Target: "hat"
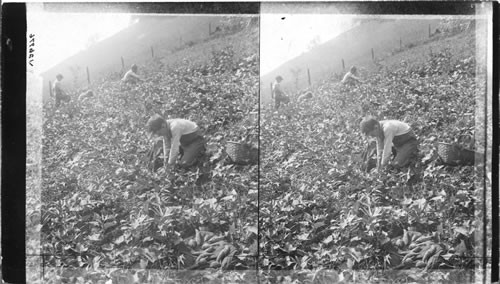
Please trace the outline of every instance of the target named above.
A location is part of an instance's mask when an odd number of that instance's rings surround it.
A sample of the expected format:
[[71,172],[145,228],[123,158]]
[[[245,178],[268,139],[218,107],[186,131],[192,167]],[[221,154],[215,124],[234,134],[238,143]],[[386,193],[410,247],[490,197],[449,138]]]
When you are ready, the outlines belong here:
[[372,131],[375,127],[375,125],[377,125],[380,123],[374,117],[370,116],[365,118],[361,121],[360,126],[361,132],[366,135],[368,133]]
[[156,114],[155,113],[147,122],[147,130],[149,134],[150,139],[152,135],[156,132],[162,128],[163,123],[165,123],[165,121],[160,115]]

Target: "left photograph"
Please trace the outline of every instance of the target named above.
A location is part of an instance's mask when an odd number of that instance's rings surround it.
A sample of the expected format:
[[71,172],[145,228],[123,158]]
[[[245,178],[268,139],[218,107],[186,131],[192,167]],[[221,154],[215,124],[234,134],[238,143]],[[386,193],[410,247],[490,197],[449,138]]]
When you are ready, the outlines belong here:
[[187,4],[171,13],[166,3],[155,13],[124,5],[75,5],[51,3],[27,5],[27,132],[26,245],[28,282],[123,283],[202,281],[251,281],[255,275],[258,251],[258,151],[259,71],[259,14],[238,11],[204,12]]

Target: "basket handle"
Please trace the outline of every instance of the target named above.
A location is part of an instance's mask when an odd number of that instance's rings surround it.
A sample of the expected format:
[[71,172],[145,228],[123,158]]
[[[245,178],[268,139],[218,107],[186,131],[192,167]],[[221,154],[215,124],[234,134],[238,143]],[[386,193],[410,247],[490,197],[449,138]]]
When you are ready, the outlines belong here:
[[247,132],[245,138],[243,140],[244,143],[249,143],[249,140],[250,136],[254,135],[258,135],[254,133],[251,132],[255,129],[251,128],[247,128],[246,131]]
[[457,141],[457,143],[466,146],[466,148],[473,148],[475,143],[474,135],[473,135],[469,133],[465,133],[467,134],[462,134],[458,136]]

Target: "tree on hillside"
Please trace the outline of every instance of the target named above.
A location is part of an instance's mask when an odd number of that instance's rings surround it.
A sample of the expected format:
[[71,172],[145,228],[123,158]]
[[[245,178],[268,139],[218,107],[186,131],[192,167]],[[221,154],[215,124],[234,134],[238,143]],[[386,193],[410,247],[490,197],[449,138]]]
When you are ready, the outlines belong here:
[[394,21],[396,20],[392,19],[378,19],[364,18],[360,18],[358,19],[353,19],[353,26],[359,26],[370,23],[378,23]]
[[309,51],[318,46],[321,44],[321,37],[318,35],[316,35],[309,43],[307,49],[307,51]]
[[255,17],[246,17],[233,16],[229,17],[225,17],[221,22],[222,29],[228,32],[234,33],[242,30],[252,25],[253,24],[254,25],[259,22],[257,21],[256,23]]
[[80,74],[82,73],[82,69],[81,66],[77,65],[73,65],[69,67],[71,74],[73,78],[73,85],[76,86],[78,85],[78,82],[80,78]]
[[140,20],[140,16],[138,15],[131,15],[129,21],[128,25],[132,25],[138,23]]
[[85,49],[87,49],[94,45],[95,44],[100,41],[101,37],[102,36],[98,33],[95,33],[90,36],[89,36],[85,45]]
[[161,18],[155,15],[145,14],[141,14],[137,15],[131,15],[129,21],[129,25],[132,25],[138,23],[149,23],[160,20],[165,19],[171,19],[176,17],[178,16],[162,16]]
[[299,85],[299,77],[302,70],[301,68],[290,68],[290,72],[291,72],[294,79],[295,84],[295,88],[298,89],[299,89],[298,83]]

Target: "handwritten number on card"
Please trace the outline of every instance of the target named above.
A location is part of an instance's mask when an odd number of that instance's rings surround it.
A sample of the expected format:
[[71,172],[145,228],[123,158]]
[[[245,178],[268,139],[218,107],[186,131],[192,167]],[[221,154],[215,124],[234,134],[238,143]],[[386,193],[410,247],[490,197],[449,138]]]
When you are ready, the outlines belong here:
[[35,44],[35,36],[34,34],[30,34],[29,37],[30,38],[29,43],[29,65],[33,67],[34,56],[35,48],[34,50]]

